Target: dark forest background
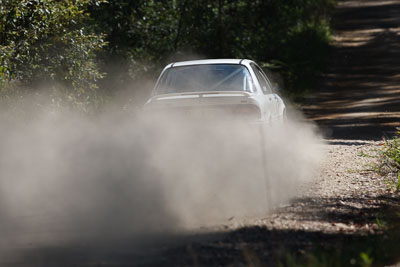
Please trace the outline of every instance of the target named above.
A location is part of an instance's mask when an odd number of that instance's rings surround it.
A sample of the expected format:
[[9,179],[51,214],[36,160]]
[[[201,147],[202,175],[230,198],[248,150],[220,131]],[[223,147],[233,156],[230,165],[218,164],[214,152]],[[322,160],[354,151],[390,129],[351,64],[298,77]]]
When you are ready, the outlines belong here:
[[330,30],[330,15],[335,5],[335,0],[198,0],[194,1],[184,0],[108,0],[0,0],[0,97],[3,105],[14,103],[10,99],[21,99],[29,95],[45,95],[53,104],[87,111],[99,108],[116,97],[122,105],[140,106],[149,93],[154,81],[165,64],[175,61],[202,58],[246,58],[255,60],[262,66],[280,74],[285,88],[283,93],[295,100],[315,88],[326,63],[329,52]]

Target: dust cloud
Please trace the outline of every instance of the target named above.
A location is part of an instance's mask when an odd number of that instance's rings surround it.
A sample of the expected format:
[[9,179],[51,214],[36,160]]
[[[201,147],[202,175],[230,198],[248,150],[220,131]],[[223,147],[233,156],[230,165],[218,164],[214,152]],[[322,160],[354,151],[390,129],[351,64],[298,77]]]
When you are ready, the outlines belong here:
[[144,112],[133,115],[109,110],[96,117],[91,117],[62,110],[36,112],[23,119],[4,112],[0,117],[0,221],[1,246],[46,242],[116,238],[136,234],[181,231],[226,222],[231,218],[241,218],[247,216],[262,216],[294,196],[300,185],[311,181],[322,154],[320,150],[321,141],[312,125],[303,122],[290,120],[284,125],[262,127],[241,122],[204,122],[180,118],[153,118]]

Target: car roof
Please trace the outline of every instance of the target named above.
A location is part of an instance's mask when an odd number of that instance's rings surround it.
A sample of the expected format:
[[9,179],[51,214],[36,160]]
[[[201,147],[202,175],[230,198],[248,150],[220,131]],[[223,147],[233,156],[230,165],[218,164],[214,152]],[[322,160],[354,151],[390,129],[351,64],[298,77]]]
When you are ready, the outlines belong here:
[[173,63],[166,67],[176,67],[194,65],[214,64],[241,64],[251,62],[253,61],[246,59],[206,59],[202,60],[198,60],[184,61]]

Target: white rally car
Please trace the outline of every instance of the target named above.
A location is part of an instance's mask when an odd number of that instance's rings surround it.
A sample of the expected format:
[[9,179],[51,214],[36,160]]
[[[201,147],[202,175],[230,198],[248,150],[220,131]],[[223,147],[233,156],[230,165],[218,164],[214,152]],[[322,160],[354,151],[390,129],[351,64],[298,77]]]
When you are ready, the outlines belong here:
[[145,104],[145,110],[164,115],[171,113],[191,118],[216,119],[237,119],[251,122],[267,124],[284,121],[286,114],[285,104],[276,91],[276,85],[272,84],[269,78],[255,62],[245,59],[210,59],[206,60],[200,60],[171,63],[165,67],[157,81],[151,97]]

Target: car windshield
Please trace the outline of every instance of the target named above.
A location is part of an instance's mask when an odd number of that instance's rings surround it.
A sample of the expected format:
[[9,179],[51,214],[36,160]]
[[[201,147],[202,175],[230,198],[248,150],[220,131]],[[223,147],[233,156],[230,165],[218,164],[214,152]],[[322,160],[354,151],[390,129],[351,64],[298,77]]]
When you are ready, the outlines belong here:
[[227,64],[210,64],[208,65],[195,65],[176,67],[167,69],[162,76],[154,93],[154,95],[176,93],[195,92],[216,91],[241,91],[254,92],[255,88],[252,80],[247,68],[241,65]]

